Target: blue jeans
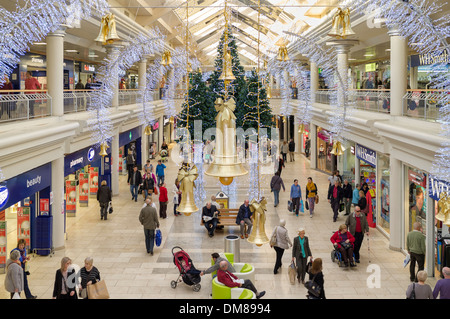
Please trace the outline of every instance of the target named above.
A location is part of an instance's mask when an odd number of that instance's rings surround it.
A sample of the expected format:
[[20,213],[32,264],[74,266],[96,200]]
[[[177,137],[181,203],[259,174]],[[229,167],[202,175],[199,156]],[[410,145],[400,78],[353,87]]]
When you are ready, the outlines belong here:
[[145,238],[145,242],[147,253],[153,253],[154,244],[155,240],[155,230],[148,229],[144,229]]
[[160,184],[163,183],[164,183],[165,177],[164,175],[160,176],[157,176],[157,182],[158,188]]
[[132,199],[136,199],[134,200],[137,201],[138,191],[138,189],[139,185],[130,185],[130,191],[132,195]]
[[280,190],[275,190],[275,189],[273,190],[274,196],[274,204],[276,207],[279,203],[279,196]]
[[213,218],[213,219],[209,221],[204,223],[205,226],[208,231],[209,235],[214,235],[215,230],[217,226],[218,220],[217,218]]

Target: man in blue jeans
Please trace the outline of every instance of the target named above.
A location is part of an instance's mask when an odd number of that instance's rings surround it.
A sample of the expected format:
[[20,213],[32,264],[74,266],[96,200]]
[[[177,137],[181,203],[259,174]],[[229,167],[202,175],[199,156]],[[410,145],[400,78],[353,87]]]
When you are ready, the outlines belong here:
[[164,175],[164,170],[166,167],[162,162],[161,160],[158,160],[158,165],[156,167],[157,185],[161,185],[159,184],[164,183],[165,176]]
[[129,173],[128,178],[128,185],[130,185],[130,191],[132,195],[132,201],[133,199],[137,202],[138,192],[138,188],[139,186],[142,182],[142,176],[136,165],[134,165],[133,170]]
[[293,211],[295,208],[295,212],[296,216],[298,216],[300,207],[301,195],[301,188],[299,184],[297,178],[296,180],[295,178],[294,183],[291,187],[290,195],[290,199],[293,205]]

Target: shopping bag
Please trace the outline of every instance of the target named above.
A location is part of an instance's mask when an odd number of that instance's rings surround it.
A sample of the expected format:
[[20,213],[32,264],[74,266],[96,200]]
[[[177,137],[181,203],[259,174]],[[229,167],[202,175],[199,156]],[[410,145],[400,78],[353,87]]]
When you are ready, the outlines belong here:
[[303,213],[304,213],[304,204],[302,198],[300,201],[300,212]]
[[88,285],[87,288],[88,299],[109,299],[109,294],[104,280],[100,280],[102,281],[97,282],[94,284]]
[[403,262],[403,267],[405,267],[409,264],[410,260],[410,254],[407,254]]
[[288,270],[288,274],[290,282],[292,285],[296,283],[295,282],[297,274],[297,266],[296,268],[295,264],[293,260],[290,265]]
[[112,214],[113,212],[112,202],[110,201],[108,205],[108,210],[107,210],[109,214]]
[[16,292],[15,292],[12,298],[13,299],[21,299],[20,294]]
[[293,205],[292,201],[289,200],[288,203],[288,211],[291,212],[293,211]]
[[156,230],[155,239],[155,243],[158,248],[161,244],[162,240],[162,234],[160,229],[158,229]]
[[345,204],[344,203],[340,203],[339,208],[339,212],[340,212],[344,211],[345,207]]

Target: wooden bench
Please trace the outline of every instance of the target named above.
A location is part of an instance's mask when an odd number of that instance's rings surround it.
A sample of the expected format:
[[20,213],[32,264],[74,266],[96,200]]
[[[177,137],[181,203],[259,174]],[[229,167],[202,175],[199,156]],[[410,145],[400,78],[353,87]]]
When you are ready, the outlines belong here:
[[[219,213],[217,226],[239,226],[236,224],[236,220],[238,213],[239,209],[219,209]],[[204,225],[204,222],[202,218],[201,221],[201,225]]]

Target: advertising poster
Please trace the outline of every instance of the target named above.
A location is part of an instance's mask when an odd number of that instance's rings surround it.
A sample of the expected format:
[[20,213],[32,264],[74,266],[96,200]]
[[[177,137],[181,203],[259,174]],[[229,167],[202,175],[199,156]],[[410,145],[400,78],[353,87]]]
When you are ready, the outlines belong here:
[[66,205],[65,209],[67,216],[73,217],[76,213],[77,192],[76,191],[76,181],[68,181],[70,180],[66,181]]
[[80,173],[79,176],[79,200],[80,206],[84,207],[88,206],[89,190],[89,174],[87,173]]
[[98,167],[90,167],[90,172],[89,185],[90,183],[89,191],[91,196],[96,196],[98,188],[98,185],[99,171]]
[[43,215],[48,216],[49,214],[50,199],[42,198],[40,200],[40,214]]
[[4,218],[4,210],[3,213],[3,218],[2,220],[0,215],[0,273],[5,273],[6,262],[7,258],[7,237],[6,222]]
[[25,239],[26,243],[26,250],[30,249],[30,207],[18,207],[17,210],[17,232],[18,240],[23,239]]

